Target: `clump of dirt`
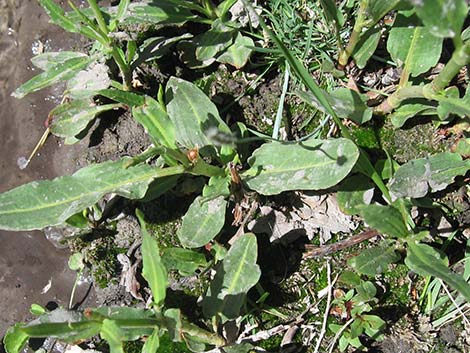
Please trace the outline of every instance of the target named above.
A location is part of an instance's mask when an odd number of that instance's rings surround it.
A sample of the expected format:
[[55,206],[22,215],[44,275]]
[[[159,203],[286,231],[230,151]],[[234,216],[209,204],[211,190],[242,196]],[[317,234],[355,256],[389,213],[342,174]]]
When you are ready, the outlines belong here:
[[99,163],[110,160],[117,160],[122,157],[127,156],[135,156],[144,151],[151,143],[150,139],[141,125],[132,118],[131,113],[127,111],[117,118],[104,115],[101,118],[98,127],[92,133],[90,139],[90,148],[86,152],[88,161]]
[[224,65],[220,65],[219,70],[214,74],[214,78],[211,84],[210,89],[211,98],[219,106],[219,111],[224,112],[230,108],[230,116],[227,117],[230,123],[241,121],[258,131],[265,133],[271,133],[281,93],[280,86],[280,78],[278,75],[263,77],[257,87],[253,88],[250,84],[256,79],[256,75],[239,72],[231,73]]

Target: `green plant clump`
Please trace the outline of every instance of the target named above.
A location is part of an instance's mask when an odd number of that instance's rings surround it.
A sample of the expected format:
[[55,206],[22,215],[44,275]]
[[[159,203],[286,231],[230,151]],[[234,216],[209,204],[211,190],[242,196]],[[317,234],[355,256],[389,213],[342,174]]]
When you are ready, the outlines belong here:
[[[464,25],[469,16],[466,0],[408,2],[397,0],[319,1],[326,20],[335,29],[328,38],[337,44],[336,53],[324,49],[337,77],[353,77],[350,68],[364,69],[378,58],[401,69],[399,83],[391,89],[374,89],[379,97],[372,100],[355,82],[330,90],[321,89],[294,48],[283,28],[294,28],[254,9],[248,1],[223,0],[136,2],[121,0],[116,7],[100,8],[95,0],[88,0],[89,8],[80,9],[70,3],[72,11],[67,13],[52,0],[38,0],[53,22],[69,32],[79,33],[94,41],[89,53],[71,52],[44,53],[33,58],[33,64],[44,71],[18,88],[12,95],[19,98],[58,82],[66,82],[64,101],[50,112],[48,132],[65,139],[65,144],[75,143],[85,136],[97,116],[106,111],[128,111],[145,130],[153,143],[143,153],[85,167],[71,175],[29,183],[0,194],[0,228],[13,231],[41,229],[45,227],[68,224],[83,232],[112,225],[97,205],[107,195],[132,200],[141,229],[142,275],[149,289],[147,308],[119,307],[88,308],[81,311],[61,309],[39,311],[36,320],[11,326],[3,341],[8,353],[20,353],[30,338],[52,337],[72,344],[98,336],[109,344],[111,353],[121,353],[130,342],[144,340],[142,352],[165,351],[166,339],[198,352],[214,347],[245,352],[254,347],[223,334],[229,325],[251,319],[249,293],[263,275],[258,260],[258,237],[247,226],[259,207],[258,202],[287,192],[314,191],[321,193],[334,190],[340,210],[361,219],[380,240],[348,260],[350,289],[331,302],[348,320],[327,325],[342,352],[349,346],[364,349],[364,338],[378,340],[386,321],[371,312],[378,301],[374,277],[385,274],[390,265],[398,263],[426,279],[429,296],[427,308],[431,312],[441,304],[439,297],[447,287],[460,305],[470,300],[468,257],[457,259],[465,264],[465,271],[455,271],[446,253],[447,243],[437,249],[430,228],[416,218],[417,211],[440,208],[433,197],[465,177],[470,169],[470,161],[457,152],[428,150],[426,155],[398,160],[368,126],[388,122],[397,130],[426,116],[437,126],[449,126],[470,115],[469,91],[452,86],[454,79],[470,61],[470,38]],[[221,63],[237,71],[250,64],[251,54],[275,53],[285,62],[281,97],[271,137],[249,128],[239,121],[229,122],[205,92],[185,77],[170,75],[155,93],[139,89],[139,66],[158,60],[174,51],[194,77]],[[290,74],[300,82],[292,93],[322,116],[329,129],[328,137],[320,138],[321,132],[288,141],[279,138],[283,110]],[[147,223],[138,200],[149,202],[176,192],[191,194],[193,199],[177,227],[167,224],[156,238],[146,229],[161,230]],[[211,279],[200,300],[201,317],[192,323],[180,308],[169,307],[170,272]],[[120,29],[133,24],[152,26],[158,34],[138,42],[136,37]],[[331,294],[333,285],[321,273],[315,281]],[[426,74],[443,60],[439,73]],[[302,45],[308,48],[315,37],[310,35]],[[161,239],[170,233],[179,240]],[[272,348],[269,342],[279,344],[276,337],[264,344]],[[236,8],[244,10],[246,16],[237,15]],[[452,54],[445,59],[443,46]],[[452,317],[450,308],[441,318]],[[347,25],[354,23],[349,37]],[[319,31],[310,23],[309,31]]]

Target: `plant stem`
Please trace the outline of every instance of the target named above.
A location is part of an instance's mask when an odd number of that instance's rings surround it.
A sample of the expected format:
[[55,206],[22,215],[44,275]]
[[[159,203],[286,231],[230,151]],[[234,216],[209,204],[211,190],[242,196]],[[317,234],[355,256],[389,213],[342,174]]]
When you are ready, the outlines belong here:
[[449,61],[438,75],[431,83],[421,86],[412,86],[399,88],[396,92],[391,95],[383,102],[378,106],[374,108],[374,113],[380,115],[384,115],[389,113],[400,106],[404,100],[416,98],[425,98],[431,100],[435,100],[437,95],[449,85],[451,81],[460,71],[464,66],[470,63],[470,41],[463,44],[460,48],[455,51]]
[[378,115],[384,115],[389,113],[399,106],[404,100],[414,98],[425,98],[424,90],[424,86],[410,86],[406,87],[400,88],[379,105],[374,108],[374,113]]
[[212,19],[216,19],[217,17],[216,9],[211,1],[212,0],[205,0],[203,1],[204,5],[204,8],[208,17],[209,17]]
[[100,28],[102,32],[103,32],[107,35],[109,32],[109,30],[105,21],[102,13],[98,5],[96,0],[87,0],[89,4],[89,5],[92,10]]
[[347,64],[351,55],[360,39],[362,31],[366,26],[366,11],[368,4],[368,0],[362,0],[360,3],[355,24],[346,48],[342,49],[339,54],[338,59],[339,70],[340,69],[344,68]]
[[454,51],[453,55],[449,61],[444,67],[437,77],[432,81],[431,86],[434,92],[436,93],[441,91],[447,87],[452,79],[458,74],[462,67],[470,63],[470,41],[463,44],[458,50]]
[[123,88],[126,92],[127,91],[131,90],[132,86],[132,75],[130,67],[125,60],[120,54],[118,48],[114,45],[112,45],[112,56],[119,68],[123,79]]

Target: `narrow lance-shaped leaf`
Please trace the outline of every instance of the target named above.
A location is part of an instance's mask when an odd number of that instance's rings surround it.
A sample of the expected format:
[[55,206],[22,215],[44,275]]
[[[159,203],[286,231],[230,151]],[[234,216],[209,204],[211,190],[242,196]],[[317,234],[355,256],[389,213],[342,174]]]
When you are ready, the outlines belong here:
[[162,305],[166,296],[166,289],[168,282],[167,273],[166,269],[161,260],[159,247],[157,241],[148,233],[145,221],[142,213],[139,209],[135,211],[141,225],[142,235],[142,254],[143,268],[142,272],[145,279],[148,283],[152,292],[153,298],[153,302],[158,306]]
[[239,311],[244,301],[246,294],[259,280],[261,273],[259,267],[256,263],[257,259],[257,240],[254,234],[249,233],[244,235],[237,239],[228,252],[221,265],[217,270],[216,275],[203,302],[203,311],[206,316],[210,317],[220,313],[226,318],[233,319],[239,315]]
[[221,230],[225,222],[225,215],[227,204],[223,196],[221,196],[214,199],[208,199],[198,196],[193,202],[182,220],[182,225],[177,234],[180,241],[183,246],[193,248],[202,247],[212,240]]
[[405,259],[405,264],[413,271],[423,276],[433,276],[441,279],[459,292],[465,297],[467,301],[470,301],[470,284],[466,282],[463,277],[451,271],[448,267],[444,258],[434,249],[430,245],[415,243],[413,242],[408,244],[407,256]]
[[96,335],[100,332],[101,322],[87,319],[81,312],[74,311],[70,311],[63,309],[56,309],[56,310],[49,312],[26,324],[22,325],[21,330],[31,338],[48,337],[59,339],[66,342],[73,342],[79,340],[84,340]]
[[55,0],[39,0],[39,2],[49,16],[50,18],[50,22],[55,24],[61,27],[67,31],[73,33],[80,33],[85,36],[93,40],[102,41],[104,40],[100,33],[97,33],[95,26],[90,24],[82,25],[82,19],[74,12],[65,14],[62,8],[53,1]]
[[181,25],[188,21],[197,17],[196,15],[192,14],[190,10],[181,6],[177,6],[171,1],[159,0],[158,3],[149,4],[141,3],[133,3],[129,5],[127,14],[123,18],[123,22],[128,23],[142,24],[143,23],[157,24],[161,25],[166,24]]
[[46,71],[51,68],[57,65],[57,64],[61,64],[70,59],[80,57],[86,57],[87,55],[83,53],[71,51],[62,51],[58,52],[47,52],[37,55],[31,59],[32,64],[36,67],[44,71]]
[[121,331],[120,327],[113,320],[105,319],[103,322],[101,331],[100,336],[105,340],[106,340],[109,345],[110,349],[110,353],[124,353],[123,346]]
[[158,350],[160,344],[159,339],[159,333],[160,331],[158,327],[156,327],[153,332],[146,340],[142,349],[142,353],[156,353]]
[[73,21],[66,16],[64,10],[52,0],[39,0],[40,5],[44,8],[49,17],[51,22],[61,27],[69,32],[78,32],[79,28]]
[[177,270],[183,276],[188,276],[193,275],[195,271],[199,268],[205,267],[208,264],[204,255],[204,254],[194,251],[188,249],[178,248],[164,248],[162,255],[162,261],[168,270],[173,269]]
[[291,190],[314,190],[325,189],[335,185],[347,176],[355,164],[359,156],[359,151],[352,141],[342,138],[329,140],[320,140],[312,139],[293,144],[284,144],[276,142],[265,144],[255,151],[249,161],[251,168],[243,174],[243,178],[249,187],[264,195],[272,195]]
[[130,0],[120,0],[117,10],[116,14],[114,15],[110,25],[109,26],[110,31],[114,31],[117,27],[120,22],[125,16],[127,11],[130,4]]
[[49,116],[52,120],[50,127],[51,132],[55,135],[61,137],[66,138],[73,138],[84,130],[95,117],[100,113],[114,109],[123,108],[122,104],[116,104],[96,105],[90,102],[92,101],[85,99],[87,100],[77,100],[67,103],[62,104],[56,107],[50,112]]
[[150,97],[146,96],[144,104],[133,108],[133,116],[145,129],[155,143],[171,148],[175,148],[177,147],[175,139],[175,127],[173,122],[169,119],[168,115],[157,101]]
[[91,206],[107,193],[114,193],[132,199],[142,198],[145,194],[149,184],[156,178],[172,175],[180,174],[184,171],[183,167],[173,167],[162,169],[151,167],[145,164],[141,164],[134,167],[124,168],[130,159],[126,158],[116,162],[107,162],[86,167],[80,170],[71,176],[64,176],[48,181],[37,181],[23,185],[7,192],[0,194],[0,229],[15,230],[26,230],[41,229],[47,226],[63,224],[70,216]]
[[370,29],[365,33],[361,37],[356,46],[352,54],[356,64],[360,69],[364,68],[369,60],[376,50],[381,37],[381,28],[377,26]]
[[34,77],[16,89],[11,95],[17,98],[22,98],[28,94],[39,90],[59,82],[70,79],[94,60],[92,57],[77,57],[56,65],[50,68],[46,71]]
[[435,107],[428,105],[420,103],[408,103],[397,108],[390,116],[391,122],[395,128],[400,128],[411,118],[417,115],[424,114],[432,111],[435,115]]
[[145,103],[145,96],[140,95],[135,93],[124,91],[116,89],[104,89],[97,92],[97,93],[115,101],[122,103],[130,107],[142,105]]

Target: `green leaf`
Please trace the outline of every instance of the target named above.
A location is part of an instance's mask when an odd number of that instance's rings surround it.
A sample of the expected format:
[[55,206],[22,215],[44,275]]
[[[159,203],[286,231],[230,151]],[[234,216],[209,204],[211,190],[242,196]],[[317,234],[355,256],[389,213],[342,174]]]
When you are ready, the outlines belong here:
[[35,76],[31,79],[16,89],[11,95],[17,98],[22,98],[28,94],[62,81],[71,79],[74,76],[81,70],[88,66],[95,58],[90,57],[77,57],[65,61],[50,68],[46,71],[40,74]]
[[359,156],[359,151],[352,141],[342,138],[337,139],[325,140],[310,139],[299,143],[285,144],[277,142],[267,143],[263,145],[255,151],[249,161],[251,168],[243,174],[243,178],[249,187],[264,195],[272,195],[291,190],[316,190],[325,189],[335,185],[347,176],[355,164]]
[[253,41],[250,37],[244,36],[240,33],[238,33],[235,38],[233,44],[228,47],[222,54],[217,57],[217,61],[222,63],[229,64],[233,66],[238,69],[241,69],[247,63],[252,51],[252,49],[255,45]]
[[459,36],[468,12],[467,5],[465,0],[425,0],[412,2],[415,6],[416,12],[423,22],[433,35],[443,38]]
[[195,248],[203,246],[215,238],[222,228],[225,222],[225,216],[227,204],[223,196],[221,196],[214,199],[206,199],[200,196],[193,201],[193,202],[185,215],[182,219],[182,224],[177,233],[179,240],[184,247]]
[[32,303],[30,309],[30,313],[36,316],[40,316],[47,313],[47,309],[42,306],[38,304]]
[[142,235],[142,254],[143,268],[142,272],[143,276],[148,283],[153,295],[153,302],[158,306],[162,305],[166,296],[166,290],[168,283],[167,271],[161,259],[158,243],[147,231],[146,224],[142,212],[136,208],[136,215],[141,225]]
[[30,337],[44,338],[45,337],[57,338],[66,342],[73,342],[79,340],[87,339],[98,334],[101,328],[101,322],[87,319],[84,316],[81,312],[71,311],[61,309],[57,309],[47,313],[30,322],[26,325],[22,326],[21,330]]
[[72,254],[69,258],[68,263],[68,267],[73,271],[77,271],[81,270],[85,267],[83,254],[80,252],[79,252]]
[[158,327],[156,328],[155,328],[153,332],[146,340],[144,344],[142,349],[142,353],[155,353],[157,352],[160,345],[160,341],[159,336],[160,329]]
[[352,54],[352,55],[358,68],[363,69],[366,65],[371,56],[373,55],[379,43],[381,36],[382,32],[380,27],[373,27],[365,32],[361,37],[356,46]]
[[405,259],[405,264],[413,271],[423,276],[433,276],[441,279],[465,297],[467,301],[470,301],[470,285],[465,281],[463,277],[451,271],[446,264],[446,259],[442,257],[442,255],[429,245],[411,242],[408,245],[407,257]]
[[182,340],[181,330],[182,326],[182,320],[181,313],[179,309],[167,309],[164,313],[165,328],[167,329],[170,339],[174,342],[181,342]]
[[123,108],[123,104],[116,104],[96,105],[88,99],[81,100],[76,100],[56,106],[49,114],[49,119],[52,119],[50,126],[50,131],[56,136],[65,138],[66,144],[69,139],[73,139],[72,143],[76,142],[75,137],[88,127],[91,121],[94,120],[97,115],[106,111]]
[[342,271],[340,276],[338,278],[338,282],[341,283],[345,284],[350,287],[356,287],[361,284],[361,278],[355,273],[351,271]]
[[415,116],[428,111],[429,110],[434,110],[435,108],[429,105],[419,103],[409,104],[405,104],[401,106],[394,110],[390,117],[392,124],[395,128],[400,128],[411,118]]
[[407,17],[403,15],[398,15],[393,27],[390,31],[390,34],[387,43],[387,48],[394,62],[399,66],[403,66],[403,70],[407,73],[413,76],[417,76],[427,71],[436,65],[439,60],[441,55],[443,39],[434,36],[431,32],[429,28],[420,26],[420,22],[415,16]]
[[460,98],[459,93],[459,89],[456,87],[451,87],[445,90],[445,95],[439,95],[437,98],[439,104],[437,110],[438,115],[441,120],[447,120],[449,116],[454,115],[458,116],[462,118],[470,116],[470,88],[467,87],[464,97]]
[[249,289],[257,283],[261,274],[260,267],[256,264],[257,258],[257,240],[254,234],[248,233],[237,239],[218,268],[214,279],[211,283],[207,295],[203,301],[203,312],[207,317],[211,317],[219,313],[229,319],[236,318],[244,301],[245,296]]
[[[330,94],[326,93],[324,94],[329,103],[336,113],[339,118],[351,120],[359,124],[362,124],[368,121],[372,118],[372,110],[367,105],[367,96],[347,88],[340,88]],[[302,100],[323,112],[327,112],[321,103],[312,93],[297,91],[296,93]]]
[[22,329],[22,324],[18,323],[13,326],[9,327],[3,339],[4,347],[7,353],[18,353],[22,352],[22,351],[25,346],[27,342],[29,337]]
[[381,19],[389,12],[396,8],[402,0],[371,0],[367,2],[367,8],[366,12],[369,19],[370,18],[373,23],[377,23]]
[[394,176],[389,183],[390,191],[397,197],[405,197],[420,198],[425,196],[429,191],[434,192],[439,191],[444,189],[453,182],[456,176],[463,175],[470,169],[470,160],[463,160],[458,154],[447,152],[443,152],[429,157],[412,160],[399,167]]
[[388,265],[397,261],[400,259],[400,256],[396,253],[393,244],[386,243],[375,247],[369,248],[364,250],[358,255],[348,260],[348,265],[352,267],[356,271],[360,274],[362,274],[370,276],[374,276],[383,272],[387,269]]
[[162,261],[165,266],[168,270],[177,270],[183,276],[189,276],[194,274],[197,269],[206,267],[208,264],[203,254],[198,252],[187,249],[179,248],[166,248],[162,250]]
[[158,2],[154,2],[150,4],[142,3],[131,3],[128,9],[128,13],[124,16],[123,21],[130,24],[138,24],[147,23],[157,25],[181,25],[190,20],[197,18],[197,16],[192,14],[190,10],[182,6],[177,6],[171,1],[159,0]]
[[342,212],[349,215],[358,214],[360,210],[358,206],[370,204],[374,191],[374,185],[367,179],[366,179],[361,175],[355,175],[346,179],[339,185],[339,189],[336,195],[337,202]]
[[124,158],[120,161],[91,165],[80,170],[71,176],[64,176],[52,180],[31,182],[4,193],[0,194],[0,229],[15,230],[26,230],[41,229],[47,226],[63,224],[69,217],[82,210],[93,205],[103,196],[108,193],[115,193],[121,196],[132,199],[138,199],[144,196],[150,182],[157,178],[172,175],[180,174],[184,171],[182,167],[172,167],[164,169],[155,168],[142,164],[133,167],[125,168],[128,158]]
[[175,77],[171,77],[168,82],[166,95],[167,101],[167,112],[170,119],[174,123],[176,141],[185,147],[191,149],[197,146],[201,148],[209,145],[213,145],[213,141],[206,134],[217,134],[219,130],[224,133],[230,133],[230,130],[220,117],[216,107],[204,93],[198,87],[191,83]]
[[163,37],[154,37],[146,39],[139,47],[137,53],[136,59],[132,62],[131,66],[133,69],[145,62],[160,58],[165,55],[174,44],[179,41],[183,39],[191,38],[192,34],[186,33],[182,35],[169,38]]
[[211,58],[204,61],[199,61],[196,57],[196,50],[198,47],[198,41],[201,36],[201,34],[190,40],[182,40],[178,43],[177,48],[178,52],[182,52],[181,59],[186,66],[191,69],[195,69],[204,68],[210,65],[215,62],[215,58]]
[[464,157],[468,159],[469,156],[470,158],[470,139],[468,138],[463,138],[459,140],[455,148],[455,153],[459,154]]
[[75,23],[65,15],[65,13],[62,8],[58,5],[52,0],[39,0],[40,5],[43,7],[47,14],[50,18],[50,22],[51,22],[61,27],[67,31],[72,33],[79,32],[80,26]]
[[135,106],[132,111],[134,117],[145,129],[152,139],[155,144],[165,146],[171,148],[175,148],[177,147],[175,139],[175,125],[169,118],[167,114],[161,105],[157,101],[146,95],[144,104],[140,106]]
[[59,64],[61,64],[68,60],[75,58],[82,57],[86,57],[87,55],[83,53],[71,51],[62,51],[58,52],[47,52],[37,55],[31,59],[32,64],[41,70],[46,71]]
[[120,90],[116,89],[102,89],[96,93],[115,101],[129,106],[130,107],[143,105],[145,102],[145,96],[130,92]]
[[202,194],[204,198],[211,199],[221,196],[227,197],[230,196],[230,189],[231,179],[229,175],[223,176],[215,176],[210,178],[208,184],[204,186]]
[[123,338],[123,334],[119,326],[113,320],[105,319],[102,324],[100,335],[102,339],[106,340],[110,348],[110,353],[124,353],[122,342]]
[[128,8],[130,4],[130,0],[120,0],[117,10],[116,14],[113,16],[113,20],[111,22],[109,26],[109,29],[111,32],[115,30],[120,22],[121,22],[127,13]]
[[392,206],[391,205],[385,206],[374,204],[368,205],[358,206],[359,214],[370,227],[375,229],[380,232],[398,238],[403,238],[409,235],[407,227],[399,210]]
[[334,26],[336,31],[339,32],[340,29],[344,22],[344,18],[340,10],[338,9],[334,0],[319,0],[320,4],[324,12],[324,14],[328,22]]
[[215,58],[217,54],[227,48],[232,44],[233,40],[234,32],[234,28],[230,27],[225,23],[218,19],[213,22],[210,30],[204,33],[199,37],[197,41],[196,56],[197,60],[201,61],[205,61],[211,58]]

